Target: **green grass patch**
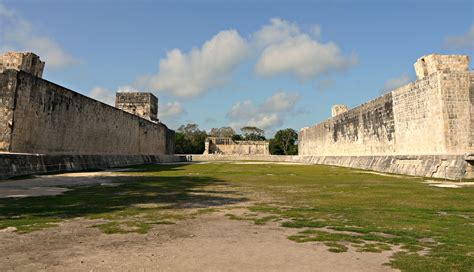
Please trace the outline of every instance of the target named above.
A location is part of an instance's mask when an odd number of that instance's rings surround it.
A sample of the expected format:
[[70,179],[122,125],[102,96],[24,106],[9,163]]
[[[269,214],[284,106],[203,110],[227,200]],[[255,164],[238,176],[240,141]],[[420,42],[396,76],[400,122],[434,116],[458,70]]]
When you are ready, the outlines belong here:
[[324,244],[330,248],[328,249],[330,252],[337,253],[347,252],[348,249],[347,246],[344,245],[340,243],[334,242],[325,242]]
[[107,234],[116,234],[137,233],[143,234],[147,233],[150,228],[150,224],[148,223],[139,222],[135,221],[130,221],[122,222],[114,221],[106,223],[102,224],[98,224],[93,226],[91,226],[99,229],[103,232]]
[[363,245],[359,247],[360,248],[356,251],[363,252],[370,252],[379,253],[383,251],[391,250],[391,246],[387,244],[381,243],[367,243]]
[[252,221],[258,225],[280,220],[282,226],[298,229],[299,233],[288,238],[297,242],[318,242],[326,244],[331,252],[344,252],[350,244],[361,251],[380,252],[398,246],[403,249],[390,260],[390,266],[406,271],[474,271],[474,187],[456,189],[432,187],[424,184],[422,178],[402,176],[386,176],[345,168],[315,165],[244,164],[212,163],[205,164],[171,165],[153,165],[136,167],[128,173],[130,178],[116,177],[122,185],[115,187],[96,186],[80,187],[61,195],[55,196],[0,200],[0,229],[12,226],[26,232],[47,227],[66,219],[81,217],[105,219],[111,221],[98,228],[108,233],[146,232],[159,222],[174,222],[227,208],[229,204],[238,204],[251,200],[257,204],[248,208],[249,212],[242,215],[226,215],[231,219]]

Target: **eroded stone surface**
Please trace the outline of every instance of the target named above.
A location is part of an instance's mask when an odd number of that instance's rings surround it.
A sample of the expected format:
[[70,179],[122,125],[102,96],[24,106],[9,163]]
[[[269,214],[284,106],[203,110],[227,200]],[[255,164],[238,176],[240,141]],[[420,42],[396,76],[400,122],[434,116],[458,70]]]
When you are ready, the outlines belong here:
[[158,155],[174,153],[174,132],[161,123],[148,120],[102,103],[50,82],[23,71],[7,69],[0,76],[0,151],[20,153],[47,154],[90,154],[101,155],[105,154],[122,155]]
[[122,110],[141,117],[153,121],[158,121],[158,98],[151,93],[135,92],[117,92],[116,95],[115,107]]
[[394,155],[463,155],[467,153],[474,153],[474,73],[467,70],[468,57],[453,55],[429,55],[419,59],[415,66],[419,79],[343,113],[339,113],[335,116],[314,126],[302,129],[299,135],[299,155],[336,156],[371,156]]
[[0,56],[0,74],[5,70],[9,69],[13,69],[19,71],[24,71],[33,75],[41,78],[43,73],[45,63],[39,59],[41,58],[34,53],[28,52],[8,52]]

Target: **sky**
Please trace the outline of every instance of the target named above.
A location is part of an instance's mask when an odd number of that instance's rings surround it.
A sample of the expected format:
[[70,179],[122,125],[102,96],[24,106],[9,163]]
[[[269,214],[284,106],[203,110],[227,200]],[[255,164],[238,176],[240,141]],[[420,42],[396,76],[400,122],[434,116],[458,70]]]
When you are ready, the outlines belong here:
[[183,124],[195,123],[207,131],[214,127],[231,126],[237,131],[244,126],[256,126],[265,130],[269,138],[279,129],[292,128],[298,131],[330,117],[331,105],[344,104],[351,108],[375,98],[383,93],[415,80],[413,65],[420,56],[434,53],[474,55],[474,1],[407,1],[350,1],[346,0],[326,1],[247,0],[243,1],[193,0],[182,1],[80,0],[0,0],[0,51],[30,51],[39,55],[46,63],[43,78],[113,106],[116,91],[132,91],[153,92],[159,99],[159,119],[173,130]]

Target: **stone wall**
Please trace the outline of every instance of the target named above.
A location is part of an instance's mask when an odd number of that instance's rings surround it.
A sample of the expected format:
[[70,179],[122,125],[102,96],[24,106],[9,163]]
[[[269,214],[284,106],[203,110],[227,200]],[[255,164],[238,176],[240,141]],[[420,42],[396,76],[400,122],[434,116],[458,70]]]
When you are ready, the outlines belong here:
[[369,102],[361,105],[349,111],[340,114],[312,127],[302,129],[299,135],[299,155],[318,155],[322,156],[331,155],[335,156],[355,154],[362,155],[371,155],[378,154],[393,153],[395,143],[394,140],[394,129],[393,106],[392,93],[387,94]]
[[0,86],[2,86],[0,89],[0,151],[6,151],[10,150],[11,135],[13,124],[13,111],[15,107],[15,93],[17,81],[16,82],[16,77],[9,77],[0,72]]
[[269,143],[266,141],[235,141],[230,138],[226,137],[208,137],[205,142],[205,149],[204,154],[224,154],[228,155],[232,154],[243,155],[248,155],[269,154]]
[[462,155],[466,153],[474,153],[473,124],[473,84],[474,80],[472,72],[467,71],[467,56],[448,56],[430,55],[425,58],[424,65],[420,58],[415,65],[419,80],[401,87],[371,101],[340,114],[312,127],[302,129],[299,135],[299,155],[334,156],[372,156],[395,155]]
[[174,154],[174,133],[161,123],[152,122],[102,103],[25,72],[12,70],[7,70],[0,74],[0,132],[0,151],[21,153],[64,154],[96,154],[147,155]]
[[161,163],[169,163],[182,162],[186,161],[186,157],[182,156],[166,155],[52,155],[24,154],[0,153],[0,180],[14,177],[38,174],[43,174],[63,172],[72,172],[92,170],[100,170],[118,167],[123,167],[137,165]]
[[470,149],[474,149],[474,73],[470,73],[469,77],[470,81],[469,90],[470,109],[470,141],[469,145]]
[[456,180],[470,178],[474,178],[474,168],[472,159],[467,161],[465,156],[455,155],[425,155],[403,156],[399,155],[389,156],[305,156],[259,155],[187,155],[188,161],[257,161],[276,162],[293,163],[316,164],[339,166],[394,174],[398,174]]
[[474,178],[474,170],[472,166],[472,160],[468,162],[464,156],[456,155],[408,156],[305,156],[300,156],[254,155],[187,155],[188,161],[258,161],[313,164],[320,164],[347,167],[394,174],[406,175],[457,180],[467,178]]
[[395,129],[394,138],[397,144],[392,154],[446,154],[445,132],[444,125],[442,120],[443,110],[441,100],[439,74],[432,74],[425,78],[401,87],[392,92],[395,121]]
[[464,55],[447,55],[429,54],[431,55],[426,55],[418,59],[414,65],[416,75],[418,79],[422,79],[434,73],[439,72],[445,73],[458,72],[463,72],[467,71],[469,61],[469,57]]

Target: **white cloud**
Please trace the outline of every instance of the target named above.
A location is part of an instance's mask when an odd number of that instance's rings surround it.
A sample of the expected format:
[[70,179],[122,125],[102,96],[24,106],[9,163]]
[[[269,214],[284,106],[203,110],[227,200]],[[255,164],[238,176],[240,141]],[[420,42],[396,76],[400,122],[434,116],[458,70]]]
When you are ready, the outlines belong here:
[[47,67],[56,68],[61,68],[78,62],[75,58],[65,52],[57,42],[47,37],[37,34],[32,24],[18,15],[12,10],[9,9],[0,3],[0,25],[3,25],[0,29],[0,48],[3,50],[7,50],[30,51],[39,55],[43,61],[46,61]]
[[255,32],[252,36],[252,39],[256,46],[263,48],[270,45],[283,42],[296,35],[300,33],[299,29],[297,25],[281,19],[279,18],[271,18],[270,21],[270,25],[264,25],[260,30]]
[[299,98],[299,94],[291,94],[281,91],[279,91],[266,99],[263,103],[256,105],[250,100],[239,102],[232,106],[227,115],[231,122],[230,126],[237,130],[245,126],[255,126],[265,130],[271,130],[282,125],[285,115],[289,112],[293,110],[295,105]]
[[158,74],[150,76],[142,77],[137,80],[138,85],[170,93],[176,96],[185,98],[197,96],[210,89],[221,86],[229,81],[232,72],[247,54],[248,52],[247,42],[234,30],[227,30],[220,32],[211,39],[205,42],[201,48],[193,48],[189,53],[184,53],[178,49],[174,49],[168,52],[166,58],[160,61]]
[[[240,124],[239,129],[245,126],[254,126],[262,129],[267,131],[279,126],[281,126],[283,122],[282,118],[279,114],[275,113],[271,113],[267,114],[260,113],[247,121],[245,125],[241,125]],[[236,125],[239,123],[233,123]]]
[[[265,44],[269,45],[264,49],[255,66],[255,71],[258,75],[265,76],[270,76],[278,74],[290,74],[302,80],[310,79],[320,75],[336,71],[344,70],[356,64],[358,59],[354,54],[347,56],[343,55],[337,45],[332,42],[323,43],[313,39],[309,34],[301,32],[295,24],[279,19],[272,19],[271,24],[263,27],[258,33],[262,32],[267,33],[278,33],[280,29],[284,30],[281,35],[254,35],[256,40],[272,41]],[[313,30],[313,34],[320,34],[320,27]],[[265,42],[257,42],[257,44],[261,44]],[[260,36],[269,37],[264,39]]]
[[405,74],[395,78],[388,79],[384,84],[382,88],[381,92],[384,93],[391,91],[397,88],[407,84],[413,81],[413,80],[409,75]]
[[175,117],[182,114],[184,112],[183,109],[183,108],[180,102],[174,101],[176,102],[169,102],[159,107],[159,118],[168,118]]
[[299,94],[289,94],[282,91],[279,91],[270,97],[266,99],[266,101],[262,104],[261,109],[266,112],[281,112],[286,111],[294,107],[295,103],[297,102],[299,98]]
[[95,87],[89,92],[89,97],[110,105],[113,106],[115,105],[115,92],[112,91],[106,88],[98,87],[99,86]]
[[247,39],[243,38],[236,30],[226,30],[218,33],[200,47],[194,47],[188,53],[176,48],[167,52],[166,57],[159,61],[159,71],[155,74],[139,76],[133,84],[139,88],[154,89],[182,98],[189,98],[198,96],[210,90],[223,86],[229,82],[237,66],[250,56],[256,58],[255,71],[258,75],[269,76],[281,73],[285,73],[296,76],[300,79],[309,79],[324,74],[346,69],[357,62],[357,57],[353,55],[345,56],[334,42],[321,43],[316,40],[320,38],[321,30],[320,25],[314,25],[308,33],[302,32],[296,23],[292,23],[278,18],[272,18],[269,24],[264,25]]
[[446,38],[445,42],[445,46],[446,48],[455,49],[474,49],[474,25],[471,25],[470,29],[465,33],[461,35],[457,36],[454,36]]
[[233,105],[229,111],[227,115],[231,120],[236,120],[249,119],[256,114],[257,114],[258,110],[251,100],[247,100],[245,101],[239,102]]

